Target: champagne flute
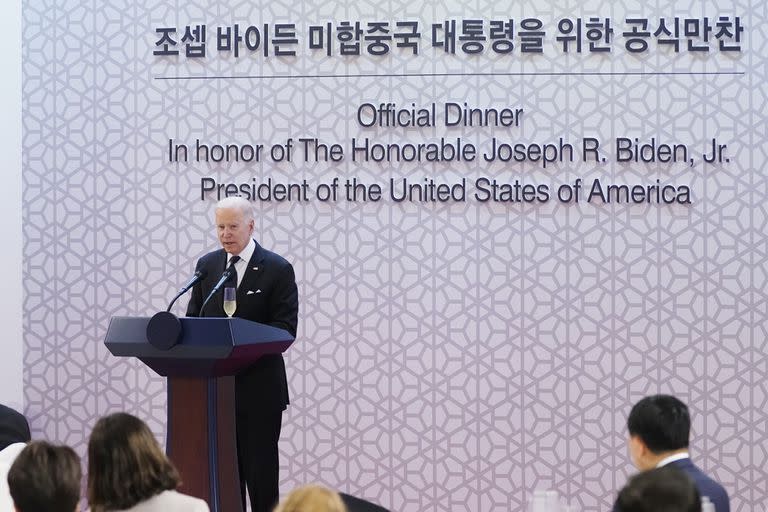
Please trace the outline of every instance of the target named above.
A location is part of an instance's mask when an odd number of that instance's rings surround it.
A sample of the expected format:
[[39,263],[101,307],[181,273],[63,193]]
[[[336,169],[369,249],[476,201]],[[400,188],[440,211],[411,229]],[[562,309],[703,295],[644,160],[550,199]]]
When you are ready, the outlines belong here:
[[223,308],[228,317],[232,317],[236,310],[236,288],[232,287],[225,287],[224,290]]

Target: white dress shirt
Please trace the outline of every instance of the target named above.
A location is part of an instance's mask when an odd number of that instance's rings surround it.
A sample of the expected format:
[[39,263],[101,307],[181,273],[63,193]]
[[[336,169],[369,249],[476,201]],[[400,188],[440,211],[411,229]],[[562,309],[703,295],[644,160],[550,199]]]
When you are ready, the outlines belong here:
[[[244,274],[247,270],[248,264],[255,250],[255,243],[253,239],[250,239],[249,242],[239,255],[241,259],[235,263],[235,268],[237,272],[237,287],[241,284]],[[225,268],[228,268],[233,254],[228,254],[227,263]]]
[[676,461],[685,459],[690,458],[689,452],[685,451],[687,452],[683,452],[671,455],[661,460],[656,466],[658,468],[665,466],[671,463]]

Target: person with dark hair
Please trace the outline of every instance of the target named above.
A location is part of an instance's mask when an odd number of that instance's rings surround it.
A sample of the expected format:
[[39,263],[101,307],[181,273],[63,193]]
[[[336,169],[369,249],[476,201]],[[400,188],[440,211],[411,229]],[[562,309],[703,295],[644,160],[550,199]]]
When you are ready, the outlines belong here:
[[27,445],[17,457],[9,471],[7,481],[16,512],[73,512],[79,509],[80,487],[82,473],[79,458],[72,448],[65,446],[55,446],[43,441],[35,441]]
[[88,477],[87,496],[92,512],[128,511],[133,512],[208,512],[208,506],[203,500],[182,494],[175,491],[180,484],[178,472],[162,451],[157,441],[145,423],[136,417],[126,413],[117,413],[102,418],[97,422],[90,436],[88,447]]
[[695,485],[687,475],[680,470],[671,466],[667,466],[642,472],[632,477],[619,494],[616,505],[624,512],[701,512],[701,499]]
[[[709,477],[692,463],[688,450],[691,420],[687,406],[677,398],[669,395],[655,395],[644,398],[634,405],[627,420],[629,435],[629,452],[635,466],[641,471],[645,471],[666,466],[671,466],[685,473],[693,482],[701,496],[706,496],[714,504],[716,512],[730,512],[729,497],[723,486]],[[626,512],[616,504],[614,511]]]
[[29,425],[25,417],[17,411],[4,405],[0,405],[0,511],[7,511],[13,509],[12,500],[7,485],[7,474],[12,464],[18,455],[24,448],[31,439]]

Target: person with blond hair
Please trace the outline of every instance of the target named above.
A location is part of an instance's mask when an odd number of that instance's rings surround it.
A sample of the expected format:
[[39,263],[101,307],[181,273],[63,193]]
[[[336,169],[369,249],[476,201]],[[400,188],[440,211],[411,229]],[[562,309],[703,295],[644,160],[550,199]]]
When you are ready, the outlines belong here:
[[348,512],[339,494],[329,489],[319,485],[307,485],[295,489],[278,505],[274,512]]
[[88,475],[87,496],[92,512],[208,512],[209,508],[203,500],[182,494],[175,491],[180,484],[180,478],[176,469],[163,452],[151,431],[143,421],[127,413],[117,413],[102,418],[97,422],[90,436],[88,447]]

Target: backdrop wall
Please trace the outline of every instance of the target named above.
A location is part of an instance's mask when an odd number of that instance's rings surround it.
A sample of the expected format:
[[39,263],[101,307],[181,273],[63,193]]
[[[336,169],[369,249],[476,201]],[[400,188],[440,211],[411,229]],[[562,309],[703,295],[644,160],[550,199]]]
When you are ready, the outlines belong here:
[[[102,414],[125,409],[146,419],[159,436],[164,435],[165,382],[137,362],[113,359],[101,343],[112,315],[148,315],[160,309],[192,272],[196,257],[217,246],[211,218],[215,195],[201,188],[215,184],[307,183],[308,200],[256,201],[258,241],[294,262],[301,299],[299,338],[286,356],[292,399],[283,425],[281,490],[316,480],[402,511],[519,511],[534,488],[555,488],[585,511],[606,510],[632,470],[625,450],[625,418],[632,403],[648,393],[673,392],[690,404],[694,420],[693,453],[697,462],[727,486],[736,512],[754,511],[766,501],[767,360],[766,223],[766,7],[764,3],[594,2],[389,2],[370,4],[331,2],[166,2],[24,1],[23,173],[25,396],[35,435],[70,443],[83,453],[92,424]],[[360,57],[309,47],[309,26],[361,21],[419,21],[419,54],[395,46],[384,56],[371,55],[364,39]],[[647,51],[627,52],[628,17],[650,19],[651,31],[675,17],[700,20],[740,19],[740,37],[680,37],[678,53],[649,34]],[[351,140],[383,144],[438,143],[441,137],[477,146],[474,161],[362,161]],[[463,19],[490,20],[514,20],[513,53],[496,52],[488,38],[480,55],[462,50]],[[581,53],[557,40],[560,19],[610,19],[614,32],[608,53],[590,52],[585,25]],[[518,123],[510,126],[445,126],[445,101],[485,108],[522,108]],[[607,184],[675,186],[674,203],[585,200],[596,179]],[[435,121],[429,127],[365,126],[374,114],[357,111],[365,103],[415,109],[436,104]],[[390,193],[402,179],[466,187],[466,200],[396,202]],[[528,151],[523,162],[485,161],[494,137],[512,144],[550,143],[561,149],[558,161],[545,164]],[[206,144],[265,145],[259,162],[197,162],[196,141]],[[230,51],[219,50],[217,29],[269,25],[267,49]],[[334,180],[381,185],[382,200],[320,200],[323,184],[330,190]],[[533,183],[533,199],[484,201],[482,177],[508,184],[510,195]],[[623,161],[616,138],[656,145],[656,162]],[[343,146],[340,161],[304,158],[300,137]],[[519,27],[523,19],[542,20],[542,53],[524,52]],[[185,56],[184,27],[207,26],[206,57]],[[275,56],[276,23],[295,24],[296,56]],[[170,28],[180,55],[158,56],[161,28]],[[456,53],[431,44],[443,40],[449,20],[458,20]],[[558,189],[582,179],[581,201],[559,201]],[[673,162],[660,162],[661,143],[684,145]],[[713,139],[727,146],[722,160],[706,163]],[[294,145],[291,162],[270,152],[291,138]],[[584,150],[585,138],[600,141],[599,159]],[[689,202],[676,200],[683,187],[690,189]],[[688,39],[710,50],[689,52]]]
[[22,93],[21,30],[22,26],[21,1],[15,1],[6,7],[4,16],[0,20],[0,40],[5,51],[2,60],[6,73],[0,84],[0,110],[3,114],[3,122],[0,126],[0,152],[3,165],[3,184],[5,188],[4,198],[0,203],[0,217],[4,220],[0,225],[0,236],[8,248],[0,257],[0,266],[5,269],[7,278],[3,292],[0,296],[0,325],[3,325],[4,337],[2,342],[3,356],[0,360],[0,402],[22,411],[24,401],[23,384],[22,287],[22,203],[21,199],[22,179],[22,129],[21,125],[22,105]]

